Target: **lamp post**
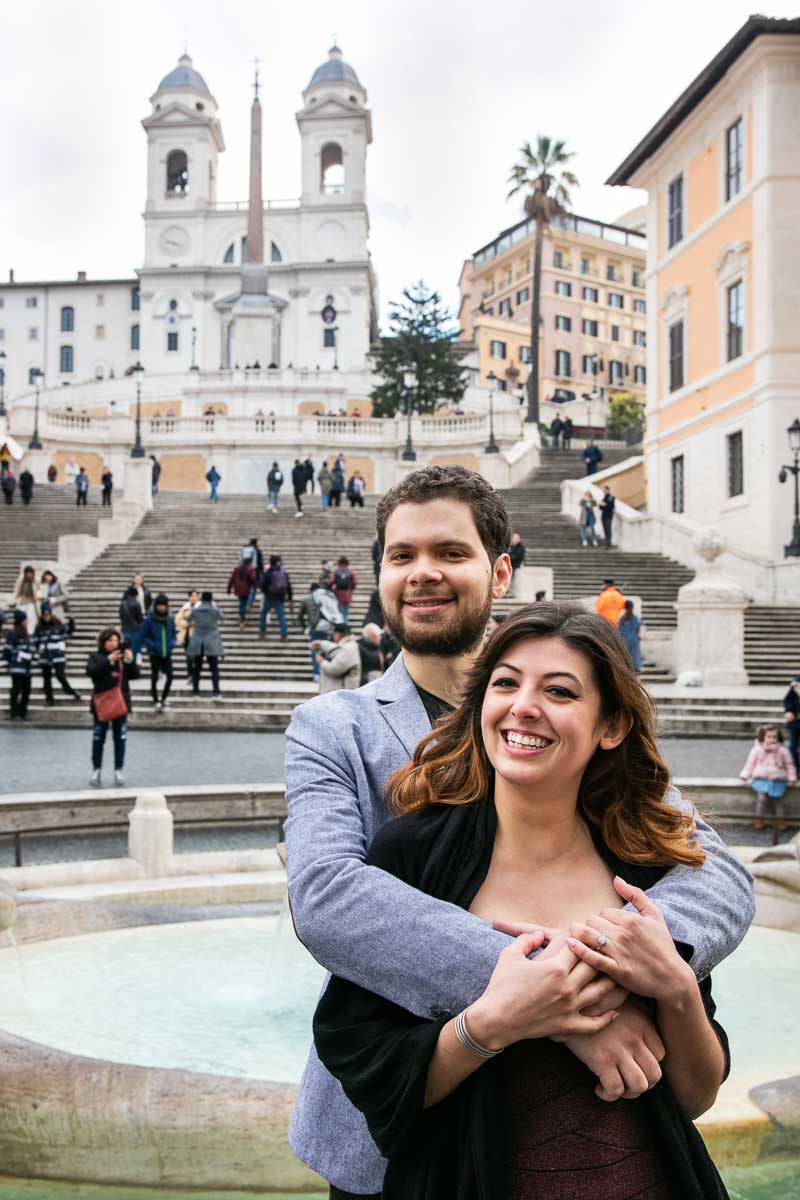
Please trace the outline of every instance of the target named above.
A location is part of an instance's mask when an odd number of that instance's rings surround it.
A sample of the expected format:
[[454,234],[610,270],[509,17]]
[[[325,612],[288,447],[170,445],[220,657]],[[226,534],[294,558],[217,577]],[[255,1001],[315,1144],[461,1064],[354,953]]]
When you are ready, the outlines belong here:
[[44,372],[39,368],[35,368],[31,371],[31,375],[35,382],[35,414],[33,435],[29,444],[29,450],[40,450],[43,448],[39,436],[38,425],[40,392],[41,382],[44,378]]
[[145,458],[145,452],[141,439],[141,382],[144,369],[141,363],[137,361],[132,370],[136,387],[135,441],[130,456],[132,458]]
[[197,328],[193,325],[191,328],[192,341],[191,342],[191,360],[190,371],[198,371],[199,369],[196,363],[196,348]]
[[500,381],[496,376],[494,372],[490,371],[487,377],[489,392],[490,439],[485,448],[485,453],[499,453],[499,447],[496,442],[494,434],[493,413],[493,398],[494,392],[500,388]]
[[794,516],[792,538],[789,544],[784,547],[784,557],[800,557],[800,490],[798,480],[800,473],[800,419],[796,418],[788,428],[789,444],[793,459],[793,464],[788,466],[782,466],[779,473],[779,482],[786,482],[787,472],[792,474],[794,478]]
[[0,417],[7,416],[4,400],[6,361],[6,352],[0,350]]
[[416,390],[417,380],[416,367],[412,362],[405,367],[403,375],[405,404],[407,419],[407,435],[405,447],[401,456],[402,461],[414,462],[417,456],[412,443],[411,423],[413,408],[413,400]]

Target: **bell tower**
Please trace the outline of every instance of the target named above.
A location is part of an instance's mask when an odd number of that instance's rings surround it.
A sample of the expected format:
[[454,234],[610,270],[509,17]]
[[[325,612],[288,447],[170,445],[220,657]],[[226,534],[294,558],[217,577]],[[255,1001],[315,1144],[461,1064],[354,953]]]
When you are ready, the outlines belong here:
[[317,68],[303,93],[304,107],[296,115],[302,146],[302,207],[364,204],[366,195],[366,148],[372,142],[371,113],[366,107],[367,94],[354,69],[343,60],[342,51],[335,45],[330,49],[328,60]]

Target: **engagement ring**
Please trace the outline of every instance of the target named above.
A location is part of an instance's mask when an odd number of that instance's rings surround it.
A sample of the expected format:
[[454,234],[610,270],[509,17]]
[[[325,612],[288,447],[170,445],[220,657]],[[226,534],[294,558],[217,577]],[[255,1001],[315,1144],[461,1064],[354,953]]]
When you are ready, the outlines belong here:
[[599,934],[597,946],[598,950],[602,949],[607,943],[607,938],[604,932]]

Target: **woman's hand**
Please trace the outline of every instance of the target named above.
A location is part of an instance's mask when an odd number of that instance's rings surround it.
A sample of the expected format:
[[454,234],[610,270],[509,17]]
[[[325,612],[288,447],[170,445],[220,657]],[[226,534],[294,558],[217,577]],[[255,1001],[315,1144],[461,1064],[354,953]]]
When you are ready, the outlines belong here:
[[587,1016],[582,1011],[600,1003],[614,985],[609,978],[597,978],[596,969],[580,961],[568,946],[554,942],[533,961],[527,956],[541,947],[546,935],[540,930],[535,933],[522,935],[502,952],[485,992],[467,1011],[467,1024],[472,1037],[487,1049],[498,1050],[522,1040],[544,1037],[564,1038],[577,1033],[592,1033],[606,1027],[616,1016],[616,1010],[610,1009],[597,1016]]
[[606,974],[629,991],[662,1002],[671,1002],[685,993],[689,984],[696,986],[694,974],[678,953],[660,910],[641,889],[632,886],[617,876],[614,880],[614,887],[622,898],[637,910],[633,913],[620,909],[604,910],[582,923],[572,924],[567,944],[584,964]]
[[[548,951],[553,951],[566,945],[570,931],[554,927],[541,926],[520,922],[511,922],[500,919],[493,919],[492,927],[515,938],[523,934],[533,933],[540,931],[544,933]],[[599,1004],[592,1005],[586,1011],[586,1015],[598,1016],[610,1009],[620,1010],[630,995],[628,990],[615,983],[613,987],[602,999]]]

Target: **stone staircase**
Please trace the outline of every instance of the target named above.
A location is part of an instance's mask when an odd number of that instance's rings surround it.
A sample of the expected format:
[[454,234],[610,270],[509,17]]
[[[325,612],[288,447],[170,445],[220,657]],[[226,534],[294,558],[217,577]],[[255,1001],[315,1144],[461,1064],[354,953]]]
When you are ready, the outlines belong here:
[[72,533],[96,535],[98,518],[112,515],[114,509],[102,508],[100,487],[90,488],[87,506],[76,507],[74,487],[56,484],[40,484],[35,487],[33,500],[29,506],[23,506],[17,487],[12,506],[0,502],[0,594],[11,592],[15,586],[21,562],[28,559],[36,561],[57,559],[58,536]]
[[778,684],[785,692],[794,674],[800,674],[800,609],[796,607],[778,607],[754,605],[747,609],[745,619],[745,667],[751,684]]

